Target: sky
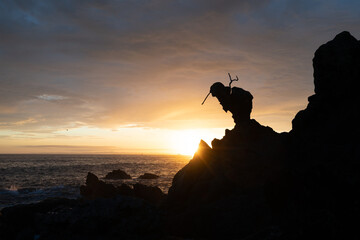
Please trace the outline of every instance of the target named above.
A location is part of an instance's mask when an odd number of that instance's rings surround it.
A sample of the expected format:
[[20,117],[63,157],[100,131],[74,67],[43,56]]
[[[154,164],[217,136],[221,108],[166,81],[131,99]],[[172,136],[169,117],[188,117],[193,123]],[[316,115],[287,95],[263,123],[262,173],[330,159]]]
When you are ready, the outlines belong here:
[[215,98],[209,97],[204,105],[200,105],[213,82],[229,83],[228,72],[239,77],[239,81],[232,84],[251,92],[254,97],[252,117],[263,125],[272,127],[276,132],[291,131],[291,121],[298,111],[307,107],[307,97],[313,94],[312,60],[315,50],[344,30],[350,31],[353,36],[360,39],[360,1],[352,0],[250,0],[166,0],[46,0],[0,0],[0,153],[131,153],[192,154],[201,138],[209,144],[213,138],[221,138],[226,130],[235,127],[230,113],[225,113]]

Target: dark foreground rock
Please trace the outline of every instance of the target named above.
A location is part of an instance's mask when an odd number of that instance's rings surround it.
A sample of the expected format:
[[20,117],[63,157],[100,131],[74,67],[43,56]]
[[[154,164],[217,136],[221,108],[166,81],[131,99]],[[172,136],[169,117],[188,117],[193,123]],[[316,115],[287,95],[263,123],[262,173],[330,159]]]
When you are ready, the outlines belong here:
[[186,237],[192,236],[210,238],[231,238],[236,236],[240,239],[263,229],[267,226],[270,226],[275,216],[270,215],[272,211],[276,211],[286,198],[285,193],[279,192],[279,188],[285,189],[289,187],[283,180],[287,174],[285,159],[285,140],[270,128],[262,126],[254,120],[249,120],[245,126],[228,131],[222,140],[214,140],[211,149],[205,142],[201,142],[198,150],[193,159],[175,175],[172,186],[169,191],[167,205],[169,213],[168,223],[169,231],[174,234]]
[[100,180],[99,180],[97,176],[89,172],[86,181],[86,185],[82,185],[80,188],[80,194],[86,199],[109,198],[113,198],[118,195],[131,196],[143,199],[148,201],[153,204],[160,205],[164,199],[166,195],[162,192],[160,188],[153,186],[149,186],[137,183],[132,187],[126,184],[121,185],[116,187],[113,185]]
[[89,172],[86,179],[86,186],[82,185],[80,188],[80,194],[86,198],[88,199],[105,198],[111,198],[116,196],[117,194],[117,189],[111,184],[106,183],[103,181],[99,180],[97,176]]
[[106,175],[105,178],[106,179],[131,179],[131,176],[124,171],[119,169],[118,170],[114,170]]
[[155,179],[159,178],[159,176],[155,174],[150,173],[146,173],[144,174],[140,176],[139,175],[139,179]]
[[89,172],[86,181],[86,185],[80,186],[80,192],[83,198],[75,199],[48,199],[37,204],[19,205],[2,209],[0,217],[0,239],[117,239],[167,239],[163,221],[164,221],[163,212],[158,206],[164,201],[166,195],[157,187],[148,186],[141,184],[136,184],[132,187],[125,184],[116,187],[103,181],[99,180],[97,176]]
[[0,239],[73,239],[160,239],[164,234],[162,227],[162,217],[159,210],[148,202],[138,198],[119,196],[115,198],[109,199],[83,200],[55,199],[50,199],[36,204],[22,205],[3,209],[0,218]]
[[176,174],[169,192],[167,204],[168,216],[168,230],[174,234],[187,237],[247,239],[360,239],[358,225],[360,221],[359,199],[360,193],[360,143],[359,138],[360,96],[359,92],[360,76],[360,42],[347,32],[343,32],[317,50],[313,61],[314,71],[315,94],[309,98],[309,103],[306,109],[299,112],[293,121],[293,129],[288,133],[279,134],[253,120],[239,123],[233,130],[227,130],[223,139],[212,141],[212,149],[203,142],[191,162]]

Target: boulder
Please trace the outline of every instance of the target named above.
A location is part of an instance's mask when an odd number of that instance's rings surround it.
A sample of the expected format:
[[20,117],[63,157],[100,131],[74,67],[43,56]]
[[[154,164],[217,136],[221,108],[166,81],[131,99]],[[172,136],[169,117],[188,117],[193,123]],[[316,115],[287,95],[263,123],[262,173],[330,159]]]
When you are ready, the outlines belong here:
[[131,179],[131,176],[124,171],[119,169],[118,170],[114,170],[106,175],[105,178],[106,179]]
[[122,185],[121,183],[121,185],[117,187],[117,190],[118,194],[128,196],[132,196],[133,194],[133,188],[132,188],[128,185],[123,183]]
[[89,172],[86,179],[86,185],[84,186],[85,185],[80,186],[80,193],[83,197],[87,199],[106,198],[111,198],[115,197],[117,193],[117,189],[111,184],[106,183],[103,181],[99,180],[97,176]]
[[166,195],[161,191],[161,189],[155,186],[149,186],[137,183],[138,184],[134,184],[133,188],[134,196],[148,201],[151,203],[158,205],[164,200]]
[[111,198],[113,198],[119,195],[124,196],[131,196],[137,198],[143,199],[153,204],[158,205],[165,199],[166,195],[162,192],[160,188],[153,186],[147,186],[139,183],[135,184],[131,187],[124,183],[116,187],[112,184],[106,183],[103,181],[99,180],[97,176],[89,172],[86,181],[86,185],[82,185],[80,188],[80,194],[86,199]]
[[146,173],[144,174],[140,176],[139,175],[139,179],[155,179],[159,178],[159,176],[155,174],[150,173]]

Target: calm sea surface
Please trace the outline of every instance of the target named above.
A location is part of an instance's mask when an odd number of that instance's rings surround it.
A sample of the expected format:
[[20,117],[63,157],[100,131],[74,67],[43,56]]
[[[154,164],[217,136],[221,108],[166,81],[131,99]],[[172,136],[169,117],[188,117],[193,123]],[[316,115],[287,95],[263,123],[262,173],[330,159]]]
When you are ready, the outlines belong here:
[[[86,176],[88,172],[94,173],[101,179],[109,172],[116,169],[122,169],[132,176],[132,180],[125,180],[107,181],[116,185],[124,182],[131,184],[138,182],[148,185],[157,186],[167,193],[173,177],[182,167],[188,163],[191,157],[178,155],[53,155],[18,154],[14,155],[0,155],[0,209],[9,206],[17,204],[38,202],[49,197],[56,197],[77,198],[79,195],[79,186],[85,183]],[[160,179],[150,180],[141,180],[136,178],[147,172],[159,175]]]

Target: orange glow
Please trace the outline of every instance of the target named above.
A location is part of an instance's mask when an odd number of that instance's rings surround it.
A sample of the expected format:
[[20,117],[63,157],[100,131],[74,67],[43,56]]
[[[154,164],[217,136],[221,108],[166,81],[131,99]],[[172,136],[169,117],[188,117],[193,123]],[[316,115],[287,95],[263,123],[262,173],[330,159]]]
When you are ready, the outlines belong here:
[[193,155],[196,151],[197,149],[201,139],[202,139],[208,143],[210,143],[214,137],[214,133],[210,131],[206,131],[206,129],[193,129],[189,130],[177,131],[173,133],[171,141],[172,144],[172,148],[175,154],[189,155]]
[[[210,145],[211,141],[215,138],[222,138],[224,132],[224,128],[208,128],[175,130],[169,129],[157,129],[136,127],[113,129],[115,130],[85,127],[73,128],[62,130],[52,133],[42,133],[25,136],[20,133],[12,131],[0,131],[0,153],[55,153],[88,154],[116,154],[120,153],[139,154],[172,154],[193,155],[198,147],[201,138]],[[8,137],[1,138],[2,135]]]

